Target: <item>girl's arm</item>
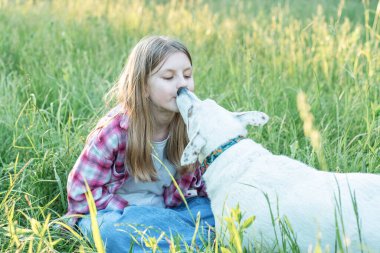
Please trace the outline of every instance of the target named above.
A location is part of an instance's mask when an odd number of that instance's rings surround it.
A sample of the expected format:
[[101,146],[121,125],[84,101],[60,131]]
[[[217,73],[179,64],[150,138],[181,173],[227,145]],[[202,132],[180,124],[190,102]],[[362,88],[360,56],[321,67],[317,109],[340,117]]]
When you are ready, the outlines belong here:
[[202,171],[198,165],[194,172],[190,172],[183,175],[176,181],[178,188],[172,181],[171,185],[164,190],[164,202],[167,207],[173,207],[177,206],[183,202],[180,191],[185,198],[196,196],[203,196],[207,197],[206,188],[203,180],[202,179]]
[[[68,211],[67,215],[76,214],[87,214],[89,210],[85,193],[86,192],[85,181],[88,184],[94,199],[96,206],[98,210],[105,209],[111,201],[113,206],[122,208],[129,203],[121,199],[112,199],[117,197],[108,191],[108,184],[111,183],[121,185],[127,176],[121,178],[117,182],[112,176],[112,168],[122,144],[125,150],[125,140],[121,144],[122,137],[121,133],[122,131],[116,119],[116,122],[112,122],[108,125],[93,134],[91,139],[82,152],[69,175],[67,185]],[[75,218],[68,223],[74,224],[77,220]]]

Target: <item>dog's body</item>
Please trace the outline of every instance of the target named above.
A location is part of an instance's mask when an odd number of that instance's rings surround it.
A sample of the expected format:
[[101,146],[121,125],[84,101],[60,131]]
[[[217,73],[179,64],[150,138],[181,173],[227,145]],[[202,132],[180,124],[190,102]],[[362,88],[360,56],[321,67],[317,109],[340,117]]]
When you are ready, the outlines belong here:
[[[380,224],[378,217],[380,210],[380,177],[375,175],[355,173],[351,174],[343,174],[323,172],[314,169],[304,164],[284,156],[276,156],[251,140],[247,139],[239,142],[227,150],[210,165],[204,175],[208,194],[212,204],[212,209],[216,217],[221,217],[226,214],[224,203],[228,207],[234,207],[238,204],[247,217],[255,214],[256,219],[252,227],[254,229],[248,231],[247,238],[265,242],[269,247],[276,242],[276,235],[272,223],[271,210],[275,219],[286,216],[295,232],[296,238],[301,252],[307,252],[310,245],[316,245],[318,236],[321,236],[321,244],[324,249],[328,245],[333,253],[337,237],[336,226],[336,218],[340,231],[340,237],[345,236],[353,252],[360,252],[360,239],[357,221],[354,211],[353,200],[355,195],[358,208],[361,233],[364,244],[376,252],[380,252],[380,235],[378,231]],[[281,232],[278,225],[275,225],[277,235],[280,242]],[[341,224],[341,218],[343,218],[344,232]]]
[[[380,252],[380,220],[378,216],[380,212],[380,176],[371,174],[355,173],[344,174],[319,171],[293,159],[283,156],[274,155],[260,145],[249,139],[244,139],[227,149],[216,158],[210,165],[204,175],[208,194],[216,220],[216,228],[219,232],[223,224],[222,216],[227,215],[226,209],[233,208],[238,204],[244,215],[244,219],[255,214],[256,219],[245,235],[245,244],[255,241],[256,245],[273,248],[278,241],[280,249],[284,247],[279,223],[285,224],[285,216],[289,222],[295,239],[301,252],[306,252],[320,240],[320,246],[324,249],[329,248],[331,253],[341,245],[350,252]],[[210,100],[200,101],[191,93],[185,90],[180,92],[177,98],[177,103],[182,116],[187,124],[190,141],[183,154],[181,164],[193,163],[197,158],[201,163],[206,156],[223,144],[239,135],[246,135],[245,125],[249,124],[254,125],[264,125],[269,118],[264,114],[259,112],[237,113],[230,113]]]

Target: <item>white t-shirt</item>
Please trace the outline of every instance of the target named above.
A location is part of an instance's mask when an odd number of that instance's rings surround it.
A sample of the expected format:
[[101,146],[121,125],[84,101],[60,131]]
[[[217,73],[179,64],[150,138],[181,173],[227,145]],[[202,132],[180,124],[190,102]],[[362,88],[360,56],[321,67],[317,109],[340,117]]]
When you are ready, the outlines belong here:
[[[152,157],[153,163],[158,175],[158,180],[154,182],[136,182],[134,178],[131,176],[127,179],[123,185],[116,193],[124,199],[128,201],[129,205],[139,205],[152,206],[165,207],[164,202],[163,195],[164,187],[169,186],[172,180],[168,173],[168,169],[171,174],[174,178],[175,172],[175,165],[168,161],[165,153],[165,148],[168,138],[164,140],[159,142],[153,142],[152,144],[154,149],[152,152]],[[160,159],[159,162],[153,155],[153,154]],[[161,160],[164,165],[161,164]]]

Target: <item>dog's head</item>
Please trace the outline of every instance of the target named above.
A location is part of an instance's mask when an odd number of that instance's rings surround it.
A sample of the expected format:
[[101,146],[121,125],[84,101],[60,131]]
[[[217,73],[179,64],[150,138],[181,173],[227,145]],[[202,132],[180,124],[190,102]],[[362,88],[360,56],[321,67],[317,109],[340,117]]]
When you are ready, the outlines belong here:
[[202,101],[186,88],[180,88],[177,93],[176,101],[181,115],[187,127],[187,132],[190,140],[183,153],[181,159],[181,165],[186,165],[194,163],[197,159],[201,162],[213,151],[219,146],[240,135],[244,136],[247,134],[246,125],[260,126],[265,125],[269,118],[265,113],[255,111],[243,112],[231,112],[218,105],[215,101],[208,99]]

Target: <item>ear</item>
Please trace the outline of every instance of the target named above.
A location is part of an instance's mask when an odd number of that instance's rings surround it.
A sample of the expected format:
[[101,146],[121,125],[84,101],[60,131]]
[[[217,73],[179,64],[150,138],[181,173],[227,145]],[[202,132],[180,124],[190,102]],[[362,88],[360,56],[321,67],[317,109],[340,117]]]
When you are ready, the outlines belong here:
[[198,130],[194,136],[193,136],[188,144],[184,150],[181,159],[181,166],[183,166],[191,164],[196,162],[202,149],[206,143],[206,141],[200,134]]
[[266,124],[268,122],[269,118],[265,113],[256,111],[250,111],[246,112],[233,112],[233,115],[245,126],[249,125],[256,126],[262,126]]

